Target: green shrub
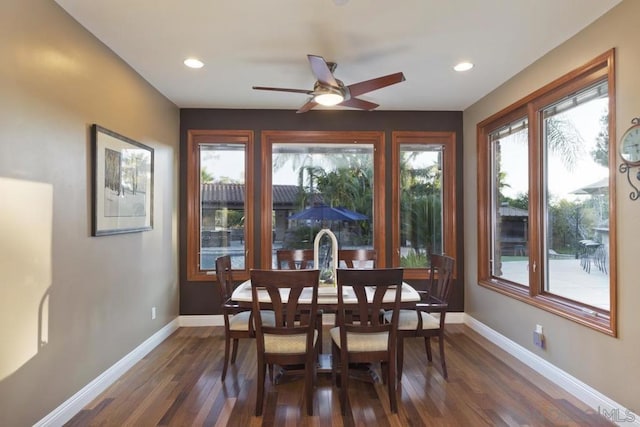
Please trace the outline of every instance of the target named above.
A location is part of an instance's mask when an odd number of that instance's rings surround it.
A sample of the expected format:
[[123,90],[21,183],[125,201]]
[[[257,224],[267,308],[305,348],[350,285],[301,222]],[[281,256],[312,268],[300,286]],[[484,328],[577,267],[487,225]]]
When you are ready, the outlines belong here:
[[408,268],[424,268],[428,266],[428,258],[426,254],[418,253],[417,254],[414,250],[410,250],[406,256],[401,256],[401,266]]

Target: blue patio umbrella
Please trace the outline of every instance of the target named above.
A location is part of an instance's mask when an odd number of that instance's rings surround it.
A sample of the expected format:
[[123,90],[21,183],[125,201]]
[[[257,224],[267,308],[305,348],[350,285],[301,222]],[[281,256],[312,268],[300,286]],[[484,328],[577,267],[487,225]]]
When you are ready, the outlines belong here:
[[[329,221],[354,221],[369,220],[368,216],[362,214],[343,207],[333,207],[323,204],[318,204],[292,215],[287,218],[290,220],[306,220]],[[328,250],[331,248],[327,248],[327,252],[321,258],[324,262],[320,261],[320,265],[329,265],[329,255]],[[341,224],[338,233],[338,239],[340,242],[340,237],[342,225]]]
[[320,205],[315,205],[295,214],[291,215],[288,219],[293,220],[311,220],[342,221],[348,221],[369,220],[368,216],[355,212],[343,207],[333,207],[322,204]]

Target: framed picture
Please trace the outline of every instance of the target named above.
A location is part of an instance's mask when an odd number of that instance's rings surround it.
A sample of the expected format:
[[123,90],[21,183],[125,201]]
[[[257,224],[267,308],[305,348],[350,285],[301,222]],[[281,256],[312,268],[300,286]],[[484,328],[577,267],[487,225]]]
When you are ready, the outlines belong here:
[[93,209],[92,236],[98,236],[152,230],[153,221],[154,149],[94,124],[91,129],[92,143],[92,179],[93,183],[92,202]]

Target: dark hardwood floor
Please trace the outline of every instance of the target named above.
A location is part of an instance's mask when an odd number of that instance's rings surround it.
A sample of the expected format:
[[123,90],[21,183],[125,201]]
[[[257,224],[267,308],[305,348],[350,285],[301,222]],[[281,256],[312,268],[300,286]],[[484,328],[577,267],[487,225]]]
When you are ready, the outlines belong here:
[[[399,395],[399,413],[390,413],[386,385],[350,380],[349,391],[351,409],[345,417],[341,416],[337,390],[332,386],[330,375],[319,375],[315,392],[314,417],[307,416],[303,406],[303,379],[287,378],[281,384],[271,385],[267,379],[264,417],[253,417],[256,391],[255,345],[252,340],[241,340],[237,362],[229,368],[225,384],[220,381],[224,348],[223,327],[181,328],[149,354],[69,422],[68,426],[102,425],[109,426],[200,426],[343,426],[597,426],[610,425],[605,418],[545,379],[465,326],[448,324],[446,346],[449,381],[443,380],[437,350],[432,365],[427,362],[422,339],[413,339],[406,341],[404,374]],[[325,332],[325,351],[329,351],[329,334]]]

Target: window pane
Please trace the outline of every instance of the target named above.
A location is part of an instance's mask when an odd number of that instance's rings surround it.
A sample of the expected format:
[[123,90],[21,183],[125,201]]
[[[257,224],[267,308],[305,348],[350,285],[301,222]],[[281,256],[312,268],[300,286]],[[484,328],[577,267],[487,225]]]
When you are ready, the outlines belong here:
[[440,145],[410,144],[401,144],[400,150],[400,266],[412,268],[428,267],[427,254],[432,253],[443,253],[442,232],[442,154],[444,147]]
[[492,258],[491,271],[492,276],[499,277],[527,287],[529,283],[528,266],[529,262],[528,227],[529,194],[528,185],[529,165],[528,144],[528,122],[526,118],[522,118],[492,132],[489,137],[491,146],[492,160],[492,184],[491,207],[492,225],[491,254]]
[[201,192],[200,231],[200,270],[215,270],[215,259],[220,256],[230,254],[232,262],[232,269],[245,269],[245,230],[244,226],[245,212],[245,144],[200,144],[199,148],[200,152],[200,184]]
[[544,109],[545,188],[546,216],[545,232],[547,277],[544,289],[551,293],[592,306],[609,310],[609,286],[608,265],[609,253],[608,234],[609,228],[608,107],[607,84],[603,82]]
[[277,143],[272,145],[273,237],[272,267],[276,268],[275,251],[281,248],[313,248],[314,237],[321,228],[328,228],[336,235],[340,248],[373,248],[373,144],[293,143]]

